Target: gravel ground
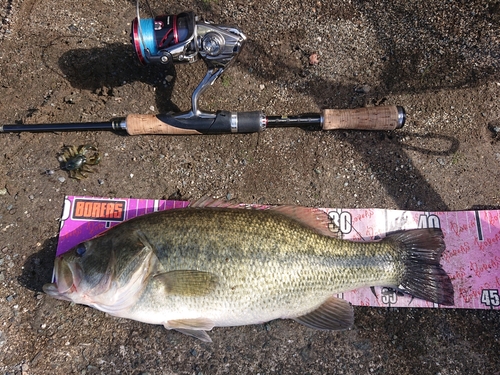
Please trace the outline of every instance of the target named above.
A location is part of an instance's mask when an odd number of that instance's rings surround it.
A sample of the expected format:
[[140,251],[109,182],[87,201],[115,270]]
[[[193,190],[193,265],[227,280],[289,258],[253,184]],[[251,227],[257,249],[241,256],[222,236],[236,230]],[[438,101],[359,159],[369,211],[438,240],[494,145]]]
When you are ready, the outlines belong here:
[[[239,26],[249,39],[237,62],[201,98],[200,105],[205,110],[262,111],[269,115],[317,112],[325,108],[351,108],[384,104],[405,106],[409,118],[404,128],[393,132],[315,131],[308,129],[269,129],[259,134],[207,136],[123,136],[108,132],[1,134],[0,197],[0,370],[6,374],[219,374],[226,373],[285,374],[500,374],[500,317],[497,311],[356,308],[355,328],[346,332],[316,332],[290,321],[273,321],[264,325],[213,329],[211,345],[159,327],[111,317],[95,310],[46,297],[40,287],[50,279],[64,195],[194,199],[209,195],[250,203],[293,204],[321,207],[374,207],[429,211],[500,207],[500,135],[500,1],[457,1],[351,0],[305,2],[277,0],[264,1],[182,0],[175,2],[150,2],[155,14],[193,10],[203,19]],[[0,0],[0,124],[104,121],[131,113],[151,113],[188,110],[192,91],[205,73],[205,64],[140,67],[129,42],[130,21],[135,17],[135,2],[123,0],[83,1]],[[95,144],[103,154],[102,161],[89,178],[78,182],[59,169],[58,154],[64,145]],[[309,64],[315,53],[318,64]]]

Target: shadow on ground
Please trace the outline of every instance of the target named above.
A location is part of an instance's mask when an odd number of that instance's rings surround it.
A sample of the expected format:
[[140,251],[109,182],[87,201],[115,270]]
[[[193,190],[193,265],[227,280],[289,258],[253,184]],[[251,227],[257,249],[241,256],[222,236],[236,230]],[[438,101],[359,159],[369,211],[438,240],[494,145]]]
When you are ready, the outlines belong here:
[[[388,3],[384,9],[377,8],[369,1],[355,1],[347,12],[342,5],[343,12],[339,13],[339,7],[332,4],[321,5],[319,22],[324,22],[331,17],[352,20],[360,19],[362,15],[371,23],[384,53],[380,58],[384,61],[384,68],[379,78],[380,85],[372,89],[368,94],[356,92],[352,86],[331,80],[310,76],[310,67],[293,65],[287,55],[278,53],[269,55],[263,45],[250,37],[239,59],[241,66],[261,78],[285,83],[297,80],[305,81],[305,91],[322,109],[325,105],[340,109],[348,97],[351,107],[382,104],[389,94],[427,92],[433,90],[449,90],[480,85],[485,82],[498,79],[500,69],[500,45],[493,43],[493,35],[481,34],[481,27],[485,22],[500,23],[500,5],[489,4],[478,10],[471,10],[466,3],[454,4],[451,8],[443,4],[431,4],[425,13],[409,4],[399,8]],[[101,47],[72,49],[59,58],[59,67],[73,87],[88,90],[112,90],[126,82],[140,81],[159,88],[156,95],[157,107],[160,112],[178,112],[179,108],[170,101],[175,79],[164,85],[165,75],[175,78],[175,67],[155,66],[139,67],[131,45],[109,44]],[[360,137],[346,135],[345,139],[355,147],[390,195],[395,199],[400,209],[417,209],[414,204],[397,192],[400,184],[410,182],[415,196],[425,196],[429,207],[436,210],[448,210],[447,206],[439,195],[415,168],[406,150],[411,150],[434,155],[450,155],[457,151],[459,144],[456,138],[435,134],[412,134],[413,137],[438,139],[450,144],[449,150],[423,149],[409,145],[404,145],[390,133],[380,135],[374,133],[367,136],[378,143],[384,139],[385,152],[377,155],[371,151],[375,143],[368,141],[364,145]],[[203,1],[198,4],[204,17],[210,19],[221,18],[221,4]],[[392,161],[386,159],[388,154],[410,163],[408,170],[395,173]],[[290,39],[290,50],[300,48],[301,32],[297,32]],[[470,34],[462,34],[452,25],[467,23]],[[168,13],[175,13],[175,9],[170,9]],[[79,44],[77,39],[71,43]]]
[[[90,48],[77,48],[69,50],[59,57],[58,62],[60,71],[74,88],[92,91],[98,94],[113,95],[113,89],[134,82],[142,82],[157,88],[160,94],[156,94],[156,107],[161,113],[178,112],[179,108],[170,100],[176,79],[176,72],[173,66],[156,65],[140,66],[131,46],[115,43],[111,43],[103,46]],[[79,39],[75,37],[71,45],[78,45]]]
[[22,274],[18,278],[18,282],[24,287],[39,293],[43,292],[43,285],[51,282],[58,237],[54,237],[46,240],[43,245],[41,250],[28,257],[24,264]]

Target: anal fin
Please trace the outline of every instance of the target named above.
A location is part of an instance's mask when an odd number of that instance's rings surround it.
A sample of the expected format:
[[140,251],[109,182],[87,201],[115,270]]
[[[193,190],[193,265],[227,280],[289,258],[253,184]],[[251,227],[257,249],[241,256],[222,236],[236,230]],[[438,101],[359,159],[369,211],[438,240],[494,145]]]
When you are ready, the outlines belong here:
[[345,330],[351,328],[354,322],[354,315],[352,305],[348,302],[342,299],[331,296],[320,306],[315,310],[305,315],[294,318],[295,321],[308,327],[321,330]]

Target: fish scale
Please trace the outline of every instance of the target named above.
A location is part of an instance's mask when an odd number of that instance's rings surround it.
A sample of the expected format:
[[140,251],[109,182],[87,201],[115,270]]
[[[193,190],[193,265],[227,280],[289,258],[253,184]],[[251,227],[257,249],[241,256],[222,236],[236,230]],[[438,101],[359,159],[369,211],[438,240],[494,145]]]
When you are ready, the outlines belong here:
[[[159,212],[135,218],[110,229],[102,235],[85,242],[56,260],[56,275],[61,274],[65,282],[50,284],[44,290],[55,297],[87,304],[115,315],[164,326],[209,341],[206,331],[215,326],[230,326],[260,323],[279,318],[292,318],[307,326],[320,329],[346,329],[353,323],[352,306],[332,295],[364,286],[405,286],[418,297],[449,304],[453,293],[450,280],[438,263],[444,248],[441,231],[435,230],[414,230],[407,233],[395,233],[378,242],[355,242],[336,239],[333,233],[324,230],[325,221],[320,218],[324,213],[318,210],[296,207],[258,210],[237,208],[199,207]],[[109,306],[110,297],[125,306]],[[67,289],[73,276],[72,294]]]

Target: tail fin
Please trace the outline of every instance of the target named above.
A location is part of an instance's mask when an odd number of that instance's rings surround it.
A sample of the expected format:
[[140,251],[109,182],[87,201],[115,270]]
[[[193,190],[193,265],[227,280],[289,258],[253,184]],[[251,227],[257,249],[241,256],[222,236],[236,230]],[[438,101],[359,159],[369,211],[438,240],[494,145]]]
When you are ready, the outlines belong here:
[[454,291],[450,278],[440,265],[441,256],[445,249],[443,234],[441,229],[430,228],[428,229],[417,229],[393,232],[384,239],[391,243],[403,252],[402,258],[405,268],[401,282],[400,288],[412,295],[419,298],[443,305],[454,305]]

